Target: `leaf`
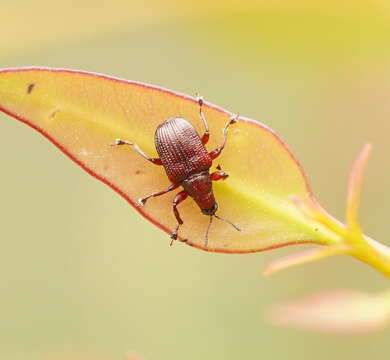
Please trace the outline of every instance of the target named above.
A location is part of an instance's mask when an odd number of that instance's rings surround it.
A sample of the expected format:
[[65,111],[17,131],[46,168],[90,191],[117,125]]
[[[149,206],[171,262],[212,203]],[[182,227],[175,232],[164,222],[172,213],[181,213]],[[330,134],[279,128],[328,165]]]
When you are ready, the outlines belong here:
[[[194,98],[157,87],[96,74],[75,71],[41,68],[21,69],[7,69],[0,71],[0,110],[29,125],[52,141],[55,145],[85,170],[114,189],[151,222],[170,234],[177,225],[172,210],[172,193],[149,200],[145,207],[137,207],[137,199],[156,191],[166,189],[170,184],[162,167],[152,164],[128,147],[109,147],[117,137],[138,144],[148,155],[157,156],[154,146],[154,131],[159,124],[169,117],[182,117],[191,121],[201,134],[204,130],[198,115],[198,105]],[[321,244],[336,243],[340,241],[339,236],[313,220],[304,216],[290,200],[291,194],[305,200],[312,199],[311,191],[301,167],[281,139],[271,130],[258,122],[240,116],[240,121],[231,127],[225,149],[214,165],[221,164],[223,170],[230,175],[227,180],[214,183],[214,191],[219,206],[218,215],[228,219],[239,225],[242,231],[238,232],[226,223],[214,221],[210,230],[208,247],[203,246],[208,219],[191,199],[185,201],[179,207],[184,223],[179,232],[180,239],[190,245],[209,251],[232,253],[246,253],[298,243],[313,242]],[[222,142],[222,130],[232,113],[206,102],[204,112],[209,123],[211,136],[207,149],[212,150]]]
[[263,272],[263,276],[268,276],[282,270],[295,266],[307,263],[316,261],[327,257],[342,254],[346,254],[351,249],[343,244],[339,244],[341,245],[336,245],[324,247],[318,247],[305,250],[282,257],[275,260],[266,267]]
[[290,327],[314,331],[344,335],[361,334],[382,330],[390,323],[390,293],[370,294],[348,290],[335,292],[327,292],[305,297],[295,301],[278,305],[274,305],[269,313],[270,320],[277,325]]
[[346,220],[348,227],[351,231],[359,236],[361,232],[360,226],[358,220],[358,211],[363,179],[363,176],[367,161],[371,150],[371,144],[366,144],[357,157],[353,166],[350,173],[349,179],[347,199],[346,214]]

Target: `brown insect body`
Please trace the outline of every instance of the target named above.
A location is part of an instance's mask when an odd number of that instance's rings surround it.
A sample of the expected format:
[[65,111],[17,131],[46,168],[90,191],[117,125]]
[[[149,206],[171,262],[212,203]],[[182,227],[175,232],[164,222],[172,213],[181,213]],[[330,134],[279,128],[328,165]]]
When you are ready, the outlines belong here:
[[155,145],[161,161],[169,179],[172,183],[182,185],[185,191],[199,206],[203,213],[210,215],[214,214],[217,209],[217,207],[213,193],[209,170],[212,164],[212,159],[202,142],[200,137],[193,125],[183,118],[174,117],[167,120],[158,126],[155,133]]
[[125,140],[117,139],[111,146],[129,145],[144,158],[156,165],[163,165],[171,184],[167,189],[155,192],[138,200],[140,206],[144,206],[149,198],[163,195],[181,186],[183,190],[176,194],[173,200],[173,211],[178,223],[175,230],[171,235],[172,241],[177,239],[179,227],[184,223],[177,208],[188,196],[192,197],[204,214],[210,217],[209,223],[205,235],[205,247],[208,247],[208,233],[214,217],[232,225],[236,230],[240,231],[239,227],[215,214],[218,208],[212,189],[212,181],[224,180],[229,176],[222,171],[218,164],[217,171],[210,174],[209,170],[212,165],[212,161],[220,155],[226,143],[228,127],[237,121],[238,116],[234,116],[226,124],[223,130],[223,142],[219,147],[209,153],[205,147],[209,139],[209,133],[207,121],[202,111],[203,99],[198,96],[199,114],[206,130],[201,138],[192,124],[183,118],[177,117],[170,118],[158,126],[155,133],[155,146],[160,158],[152,158],[145,153],[135,144]]

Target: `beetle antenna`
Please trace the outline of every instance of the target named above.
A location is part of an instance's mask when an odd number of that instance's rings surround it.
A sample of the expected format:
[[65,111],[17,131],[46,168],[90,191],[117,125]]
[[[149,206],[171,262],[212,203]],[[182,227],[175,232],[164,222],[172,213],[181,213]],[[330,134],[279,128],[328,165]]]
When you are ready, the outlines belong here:
[[230,221],[226,219],[222,218],[215,214],[213,216],[220,220],[221,220],[228,223],[234,227],[237,231],[241,231],[241,228],[240,228],[236,225]]
[[205,247],[209,246],[208,245],[208,236],[209,230],[211,226],[213,218],[213,216],[210,216],[210,218],[208,226],[206,230],[205,237]]

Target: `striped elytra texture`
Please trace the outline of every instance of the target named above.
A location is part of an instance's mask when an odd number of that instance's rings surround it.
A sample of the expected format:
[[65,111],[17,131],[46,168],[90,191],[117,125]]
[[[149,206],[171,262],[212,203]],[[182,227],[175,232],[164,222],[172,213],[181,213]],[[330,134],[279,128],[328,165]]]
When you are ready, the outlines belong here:
[[191,175],[203,171],[208,170],[212,164],[212,160],[204,146],[199,135],[193,125],[183,118],[174,117],[167,120],[158,126],[155,133],[155,146],[169,179],[173,183],[180,183]]

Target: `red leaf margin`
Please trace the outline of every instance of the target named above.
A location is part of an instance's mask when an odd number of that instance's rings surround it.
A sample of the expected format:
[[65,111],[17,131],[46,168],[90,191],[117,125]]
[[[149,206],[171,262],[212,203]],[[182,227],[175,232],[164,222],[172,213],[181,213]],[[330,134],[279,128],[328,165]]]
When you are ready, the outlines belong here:
[[[151,217],[146,213],[130,198],[121,190],[102,176],[93,172],[84,164],[67,151],[64,147],[51,137],[43,130],[30,122],[5,108],[0,103],[0,111],[24,123],[38,132],[46,138],[67,156],[89,174],[110,187],[126,200],[135,209],[150,222],[170,235],[170,230]],[[0,69],[0,77],[2,73],[31,71],[56,72],[67,73],[102,78],[110,81],[147,88],[170,94],[170,95],[181,98],[182,100],[197,103],[195,99],[187,95],[176,92],[165,88],[136,81],[127,80],[103,74],[79,70],[72,70],[60,68],[38,67],[26,67],[24,68],[12,68]],[[269,127],[257,121],[240,115],[240,120],[263,129],[273,136],[276,140],[284,149],[294,162],[298,168],[302,176],[307,191],[310,197],[314,197],[306,175],[302,166],[293,153],[282,139]],[[213,252],[231,254],[242,254],[258,252],[275,249],[291,245],[314,243],[314,241],[300,240],[290,242],[265,248],[239,251],[233,251],[216,249],[212,249],[193,243],[189,240],[184,240],[179,238],[179,240],[195,248],[209,252]],[[204,102],[204,107],[208,107],[231,117],[233,114],[216,105]]]

